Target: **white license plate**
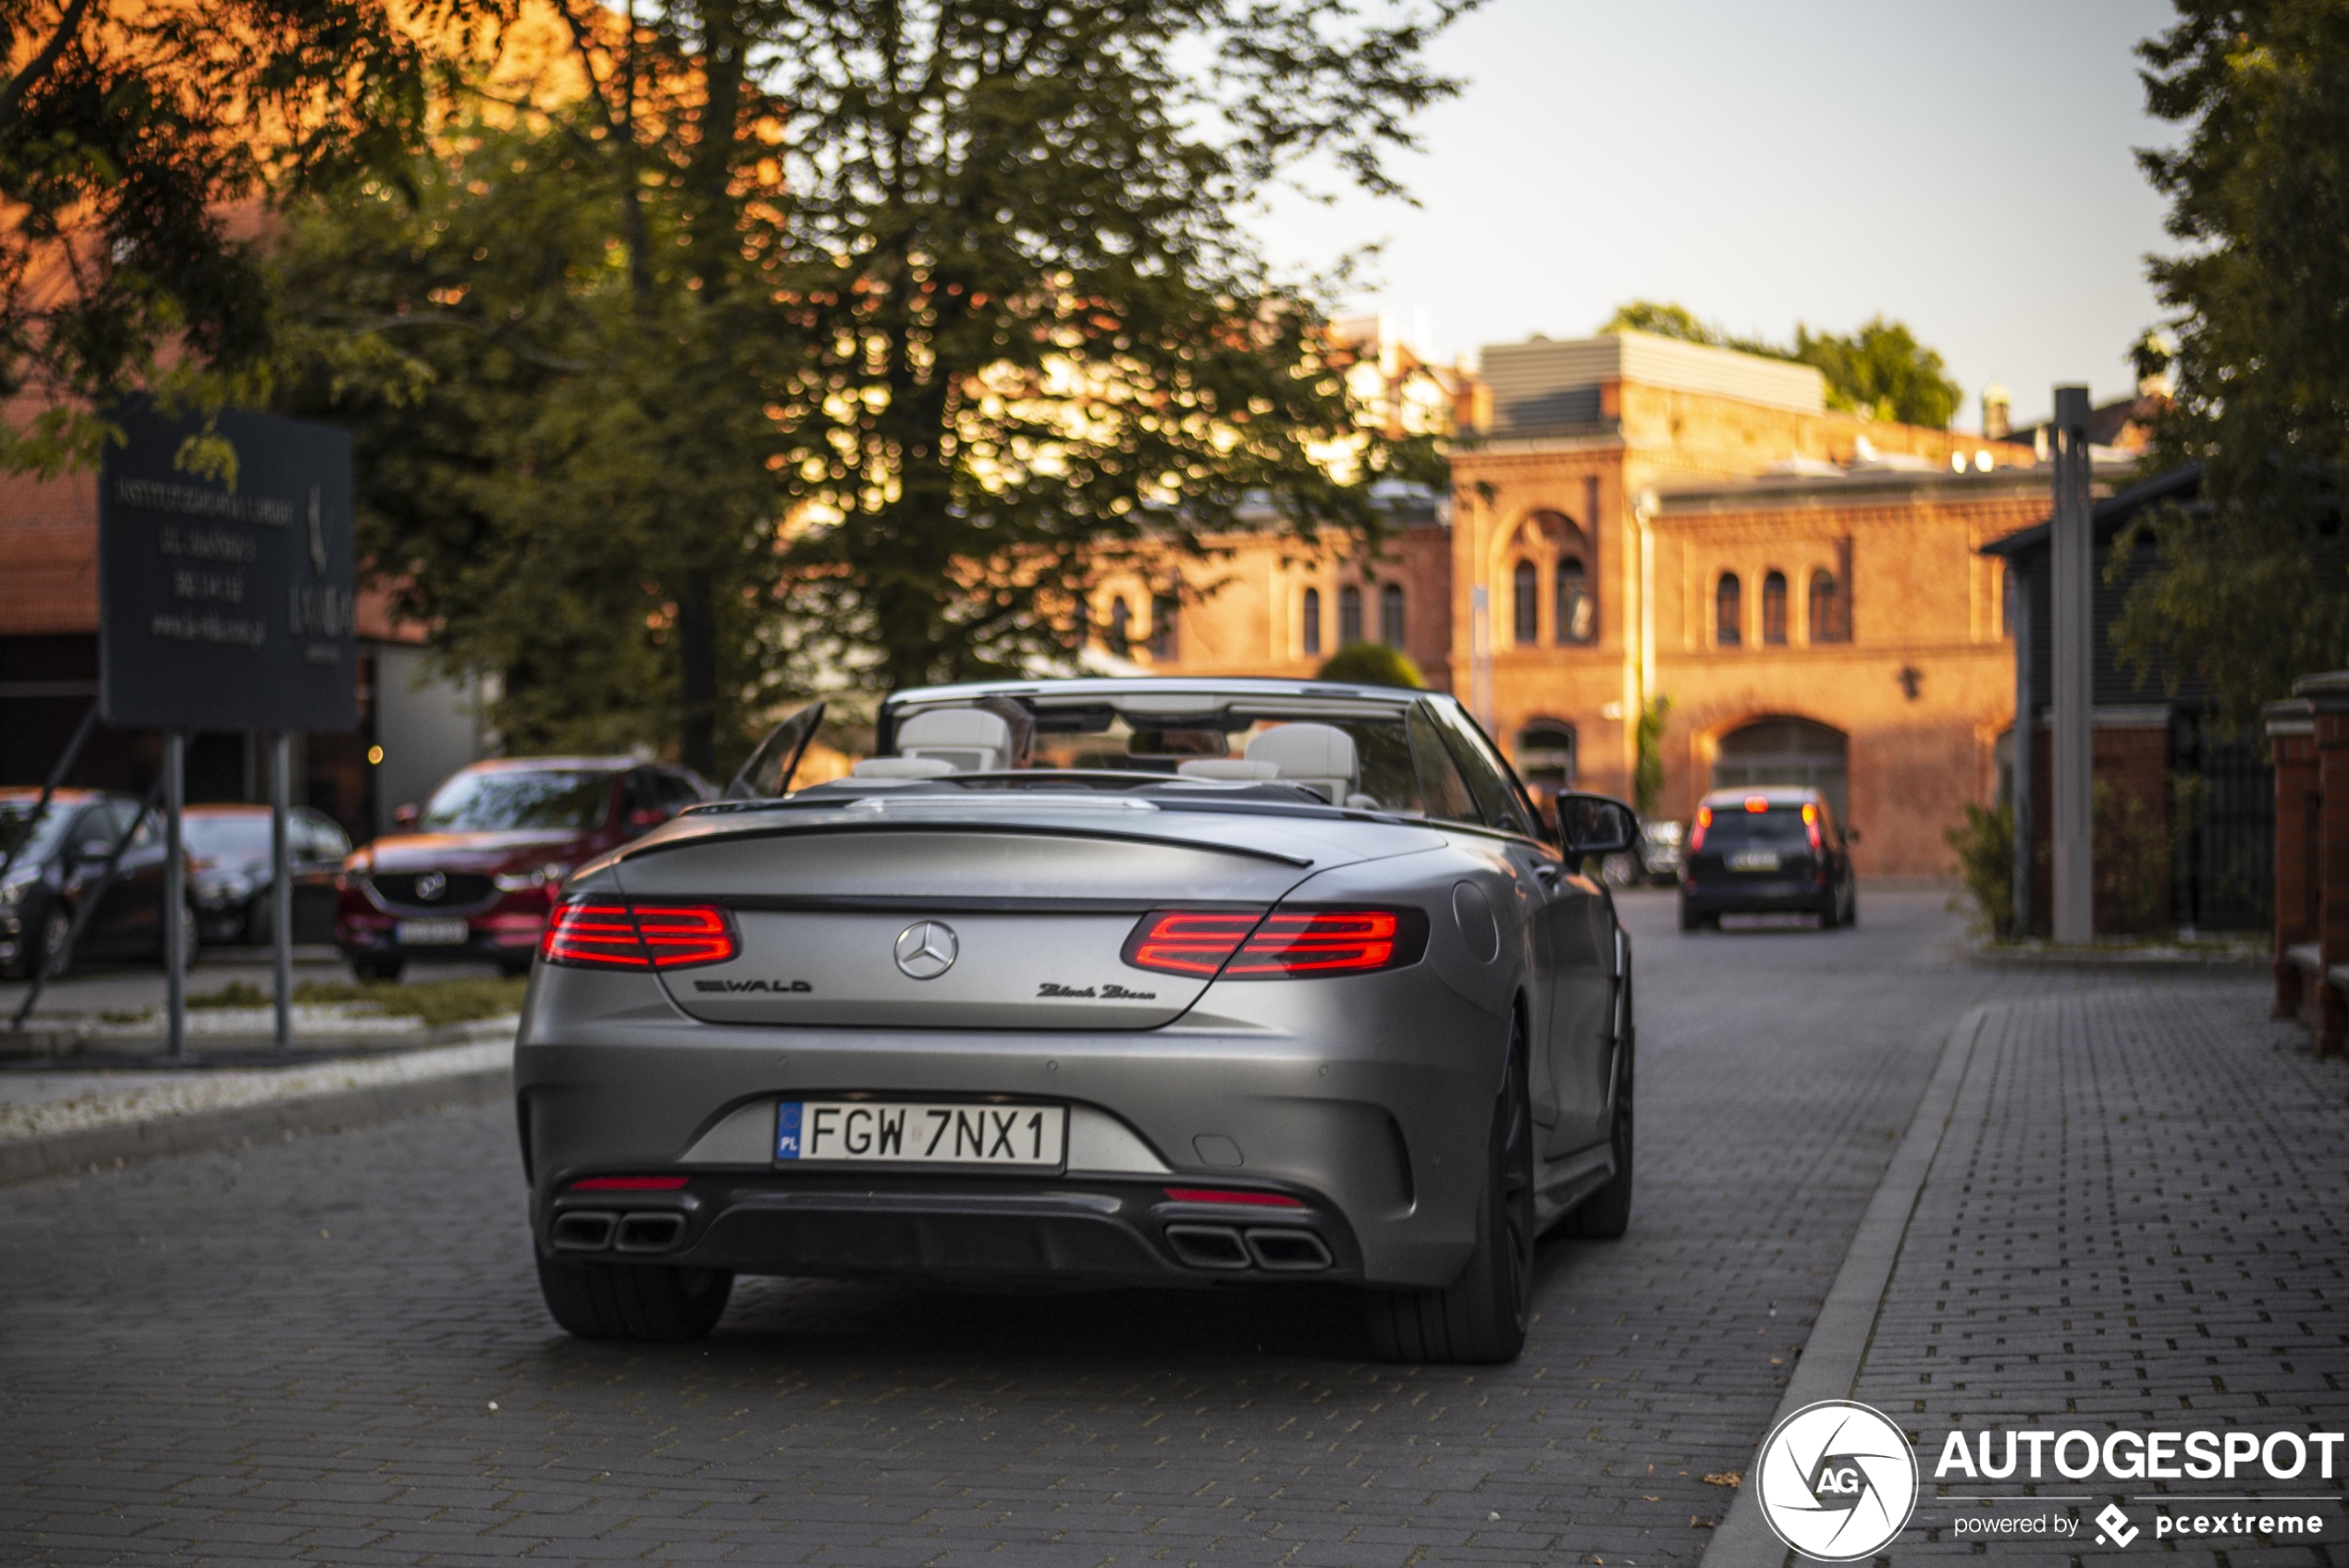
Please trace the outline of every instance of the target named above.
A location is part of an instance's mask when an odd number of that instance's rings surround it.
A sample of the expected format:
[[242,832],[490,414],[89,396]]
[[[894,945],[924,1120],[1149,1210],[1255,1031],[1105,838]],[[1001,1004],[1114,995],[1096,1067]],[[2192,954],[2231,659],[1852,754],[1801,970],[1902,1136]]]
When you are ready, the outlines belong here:
[[462,946],[469,940],[468,922],[461,919],[400,920],[396,926],[397,938],[402,946]]
[[1064,1160],[1065,1109],[1060,1106],[892,1103],[855,1101],[782,1101],[778,1111],[776,1158],[779,1161],[840,1161],[984,1165],[1014,1167],[1059,1167]]
[[1775,871],[1780,868],[1780,856],[1774,851],[1751,850],[1735,852],[1728,857],[1727,864],[1731,871]]

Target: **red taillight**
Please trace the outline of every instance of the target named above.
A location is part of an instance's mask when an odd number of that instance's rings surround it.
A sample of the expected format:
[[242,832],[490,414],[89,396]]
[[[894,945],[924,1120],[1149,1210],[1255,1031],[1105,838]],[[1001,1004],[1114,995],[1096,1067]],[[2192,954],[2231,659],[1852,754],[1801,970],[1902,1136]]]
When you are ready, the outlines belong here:
[[1373,972],[1415,962],[1424,949],[1425,921],[1417,912],[1384,910],[1297,910],[1269,913],[1164,911],[1146,915],[1127,940],[1122,956],[1130,966],[1157,972],[1233,979],[1268,979]]
[[1242,1190],[1168,1187],[1162,1190],[1167,1197],[1174,1201],[1292,1208],[1305,1207],[1301,1201],[1283,1194]]
[[584,1179],[571,1183],[568,1190],[572,1192],[594,1191],[675,1191],[685,1187],[689,1179],[683,1176],[612,1176]]
[[557,906],[547,924],[539,951],[547,962],[580,966],[665,970],[728,962],[739,950],[732,923],[724,909],[714,905],[643,905],[616,901],[584,900]]
[[1802,809],[1802,815],[1806,829],[1810,848],[1814,857],[1822,852],[1823,845],[1816,806],[1805,803]]
[[1713,815],[1710,807],[1699,807],[1689,848],[1691,852],[1701,851],[1703,845],[1706,830],[1711,825]]

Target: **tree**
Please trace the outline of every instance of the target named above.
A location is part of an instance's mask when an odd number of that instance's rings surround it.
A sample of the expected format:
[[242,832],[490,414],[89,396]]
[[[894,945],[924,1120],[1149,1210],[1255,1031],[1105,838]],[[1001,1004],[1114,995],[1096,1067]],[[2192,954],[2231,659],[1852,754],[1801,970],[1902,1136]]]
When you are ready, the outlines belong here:
[[1387,644],[1365,642],[1347,644],[1328,657],[1318,669],[1316,679],[1348,683],[1416,689],[1425,687],[1424,678],[1415,663],[1398,650]]
[[99,410],[110,396],[154,382],[167,368],[235,374],[259,364],[267,350],[268,296],[252,247],[233,232],[261,201],[287,197],[388,158],[406,146],[422,118],[429,58],[421,39],[462,22],[473,0],[428,0],[394,9],[383,0],[14,0],[0,8],[0,187],[8,219],[0,231],[0,395],[34,410],[29,421],[0,421],[0,467],[51,472],[92,461],[106,429]]
[[[593,108],[578,104],[556,116],[458,120],[400,178],[355,185],[295,217],[278,251],[278,292],[288,303],[280,407],[351,425],[359,454],[361,550],[450,663],[494,668],[502,678],[495,722],[517,748],[609,750],[673,739],[689,764],[713,774],[738,759],[772,693],[775,661],[761,627],[781,571],[774,534],[775,489],[764,465],[776,442],[764,395],[792,361],[776,307],[723,312],[730,332],[711,329],[671,190],[653,186],[632,203],[603,165],[613,153]],[[697,592],[707,620],[701,643],[687,643],[685,596]],[[703,659],[705,706],[692,707],[687,672]]]
[[1705,323],[1680,304],[1635,300],[1618,307],[1600,332],[1638,331],[1814,366],[1826,379],[1827,406],[1872,419],[1945,428],[1962,401],[1962,388],[1948,377],[1941,355],[1917,342],[1907,325],[1877,315],[1853,335],[1814,334],[1800,323],[1790,348],[1756,337],[1732,335],[1716,325]]
[[1396,193],[1382,154],[1409,143],[1407,116],[1456,88],[1418,63],[1423,44],[1470,0],[1352,5],[1332,0],[1140,0],[1116,6],[1059,6],[1028,0],[792,0],[763,13],[768,84],[791,121],[781,153],[795,292],[806,301],[812,361],[778,417],[794,436],[788,484],[812,526],[795,539],[791,559],[822,591],[800,601],[829,628],[842,660],[884,687],[1020,670],[1081,639],[1083,597],[1103,545],[1197,552],[1203,533],[1236,525],[1243,507],[1269,505],[1308,537],[1328,528],[1375,537],[1371,483],[1389,473],[1440,478],[1433,450],[1361,429],[1315,292],[1273,279],[1237,216],[1263,186],[1306,159],[1324,158],[1371,192]]
[[2149,521],[2158,565],[2131,593],[2114,634],[2141,678],[2158,668],[2208,684],[2225,723],[2244,725],[2299,674],[2337,667],[2349,654],[2349,570],[2344,571],[2339,482],[2349,457],[2349,9],[2335,0],[2286,0],[2231,5],[2179,0],[2176,24],[2139,46],[2150,111],[2186,131],[2176,148],[2140,151],[2140,166],[2171,203],[2166,227],[2183,249],[2148,263],[2158,299],[2172,312],[2174,401],[2155,430],[2158,462],[2203,464],[2198,505],[2167,510]]

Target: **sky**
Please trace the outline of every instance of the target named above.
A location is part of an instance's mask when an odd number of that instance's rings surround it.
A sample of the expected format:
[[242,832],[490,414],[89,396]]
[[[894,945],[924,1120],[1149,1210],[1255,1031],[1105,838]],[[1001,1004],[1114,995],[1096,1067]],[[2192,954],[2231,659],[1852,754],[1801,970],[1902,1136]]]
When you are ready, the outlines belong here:
[[1994,379],[2010,388],[2018,423],[2045,416],[2053,385],[2086,382],[2098,403],[2133,390],[2126,349],[2160,315],[2143,272],[2146,253],[2173,249],[2132,149],[2174,141],[2178,129],[2146,116],[2134,44],[2168,26],[2170,7],[2158,0],[1978,0],[1967,6],[1748,0],[1492,0],[1441,38],[1431,63],[1468,86],[1415,122],[1424,147],[1393,165],[1419,202],[1276,196],[1256,221],[1268,255],[1284,268],[1320,271],[1365,244],[1382,247],[1350,310],[1387,312],[1397,330],[1445,361],[1491,343],[1585,336],[1630,298],[1675,300],[1734,330],[1789,340],[1796,324],[1847,332],[1878,312],[1908,323],[1965,390],[1959,425],[1978,429],[1980,390]]

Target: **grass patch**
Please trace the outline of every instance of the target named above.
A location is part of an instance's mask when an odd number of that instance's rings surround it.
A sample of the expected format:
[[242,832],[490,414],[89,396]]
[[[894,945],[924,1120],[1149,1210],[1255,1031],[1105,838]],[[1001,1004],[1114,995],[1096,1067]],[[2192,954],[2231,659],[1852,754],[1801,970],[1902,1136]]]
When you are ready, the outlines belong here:
[[[394,982],[342,983],[302,982],[295,986],[292,998],[297,1005],[353,1005],[380,1016],[418,1018],[428,1028],[518,1013],[528,985],[526,976],[486,975],[407,984]],[[189,998],[191,1009],[260,1008],[273,1005],[273,992],[239,980]]]

